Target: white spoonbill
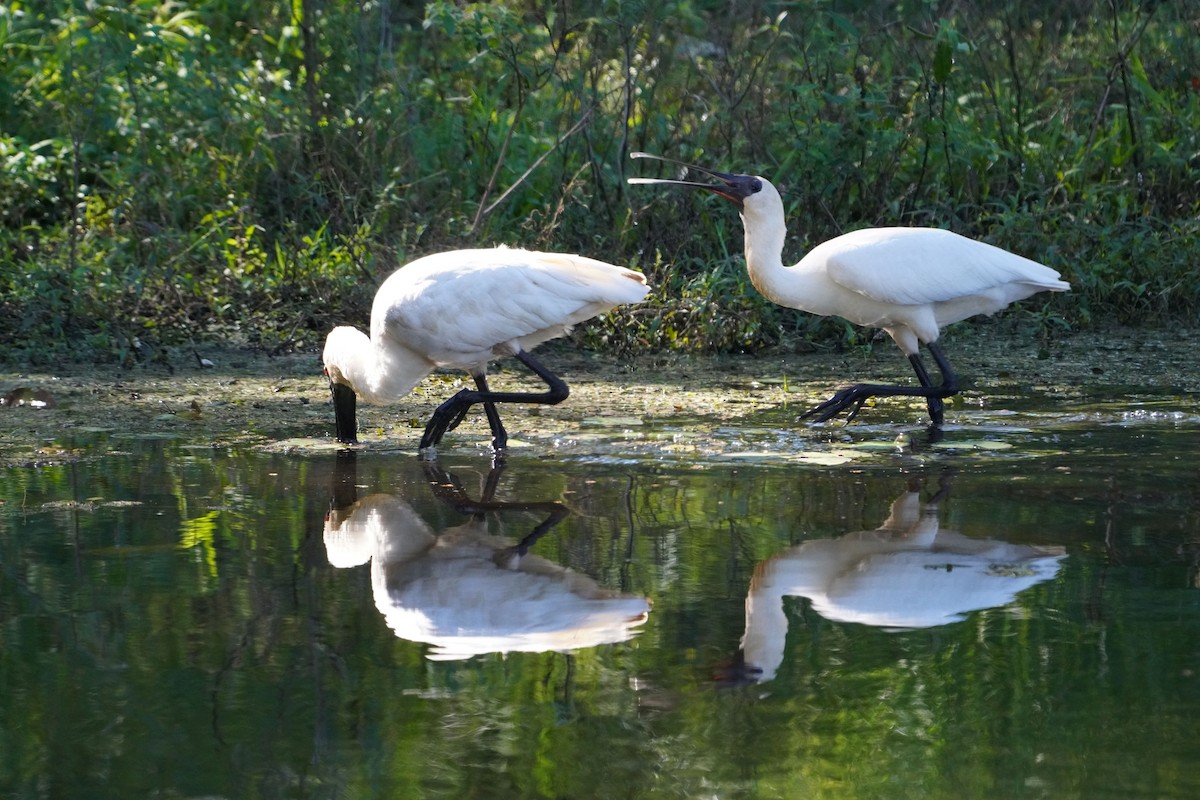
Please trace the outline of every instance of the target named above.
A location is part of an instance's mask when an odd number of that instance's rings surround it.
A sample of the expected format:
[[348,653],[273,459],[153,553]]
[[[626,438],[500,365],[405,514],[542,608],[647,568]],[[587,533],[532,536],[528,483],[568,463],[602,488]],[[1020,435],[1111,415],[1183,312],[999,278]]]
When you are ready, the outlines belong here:
[[[925,398],[933,425],[941,426],[944,414],[943,399],[959,392],[959,381],[937,341],[942,326],[980,314],[991,314],[1040,291],[1066,291],[1070,288],[1057,271],[1011,252],[937,228],[884,227],[863,229],[842,235],[818,245],[792,267],[783,265],[782,254],[786,231],[783,203],[777,190],[763,177],[722,172],[644,153],[632,153],[633,158],[650,158],[683,166],[715,178],[717,184],[680,180],[632,178],[629,183],[682,185],[709,190],[737,204],[744,225],[746,266],[754,287],[773,302],[822,316],[836,315],[858,325],[884,329],[907,356],[921,385],[917,387],[861,383],[845,388],[801,417],[824,421],[849,408],[848,420],[853,419],[867,399],[874,396],[912,396]],[[942,383],[934,385],[919,353],[920,345],[925,344],[942,374]]]
[[830,621],[864,624],[894,630],[932,627],[961,621],[968,612],[1008,605],[1018,594],[1056,575],[1066,554],[1063,547],[1015,544],[989,539],[974,539],[939,526],[937,506],[946,493],[945,487],[924,504],[915,487],[894,501],[888,519],[876,530],[851,533],[835,539],[815,539],[772,556],[756,566],[746,601],[746,626],[741,645],[746,678],[770,681],[783,661],[788,622],[784,606],[784,597],[808,597],[814,611]]
[[[337,441],[357,443],[356,395],[373,404],[393,403],[406,395],[436,367],[461,367],[473,377],[476,388],[461,390],[435,409],[419,444],[422,450],[438,445],[445,433],[456,428],[473,404],[483,404],[497,453],[506,447],[507,435],[496,408],[497,403],[556,404],[568,398],[568,385],[526,352],[542,342],[564,335],[572,326],[625,303],[640,302],[650,290],[642,273],[577,255],[498,248],[448,251],[419,258],[395,271],[378,289],[372,308],[369,336],[350,326],[335,327],[327,337],[322,358],[333,396]],[[502,356],[513,356],[548,384],[543,393],[496,392],[489,389],[486,376],[488,362]]]

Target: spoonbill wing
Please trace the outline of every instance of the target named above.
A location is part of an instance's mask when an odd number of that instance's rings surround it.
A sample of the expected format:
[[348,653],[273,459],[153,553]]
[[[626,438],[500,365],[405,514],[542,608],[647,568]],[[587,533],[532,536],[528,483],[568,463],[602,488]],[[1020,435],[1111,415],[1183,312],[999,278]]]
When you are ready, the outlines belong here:
[[495,346],[518,340],[525,349],[566,332],[571,326],[621,304],[641,301],[649,290],[641,273],[575,255],[544,253],[504,248],[439,254],[416,261],[394,273],[380,288],[371,320],[383,328],[371,333],[398,340],[410,349],[425,353],[438,365],[468,365],[490,360]]
[[879,302],[907,305],[919,305],[950,301],[1011,285],[1023,285],[1054,290],[1066,290],[1070,285],[1060,280],[1058,272],[1034,261],[986,243],[966,238],[947,230],[932,228],[872,228],[847,234],[816,246],[804,260],[824,261],[829,276],[838,284]]

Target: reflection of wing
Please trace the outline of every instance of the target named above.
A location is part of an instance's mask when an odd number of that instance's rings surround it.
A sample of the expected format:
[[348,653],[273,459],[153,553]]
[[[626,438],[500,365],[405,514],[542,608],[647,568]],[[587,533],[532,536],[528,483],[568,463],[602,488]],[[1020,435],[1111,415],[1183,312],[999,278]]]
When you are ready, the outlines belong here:
[[434,645],[427,657],[436,660],[460,659],[483,653],[563,651],[623,641],[635,635],[648,616],[649,600],[606,590],[590,578],[533,554],[516,555],[512,541],[488,534],[483,516],[436,536],[408,504],[393,495],[368,496],[345,511],[331,511],[326,523],[325,540],[330,564],[350,567],[371,560],[374,601],[392,630],[402,638]]
[[374,596],[390,627],[402,638],[434,644],[430,659],[451,660],[489,652],[528,652],[563,651],[624,641],[634,635],[647,616],[649,605],[645,598],[608,592],[589,578],[534,555],[525,555],[513,569],[497,564],[497,559],[512,543],[477,530],[470,524],[443,533],[437,546],[418,559],[382,564],[378,560],[373,568]]
[[929,627],[957,621],[970,611],[1007,605],[1022,591],[1054,576],[1064,555],[1063,548],[1015,545],[993,540],[975,540],[950,531],[939,531],[936,513],[922,512],[916,491],[898,497],[886,524],[876,531],[854,532],[838,539],[814,540],[787,550],[757,565],[746,604],[746,630],[742,643],[747,662],[762,670],[761,680],[771,679],[782,660],[787,627],[782,598],[796,595],[809,598],[815,611],[831,621],[859,623],[893,629]]
[[1021,592],[1054,576],[1063,557],[1063,548],[1043,548],[973,540],[954,533],[940,532],[931,549],[901,549],[864,554],[848,564],[841,574],[830,576],[823,591],[812,594],[813,609],[828,619],[894,628],[920,628],[955,622],[971,611],[1007,605]]

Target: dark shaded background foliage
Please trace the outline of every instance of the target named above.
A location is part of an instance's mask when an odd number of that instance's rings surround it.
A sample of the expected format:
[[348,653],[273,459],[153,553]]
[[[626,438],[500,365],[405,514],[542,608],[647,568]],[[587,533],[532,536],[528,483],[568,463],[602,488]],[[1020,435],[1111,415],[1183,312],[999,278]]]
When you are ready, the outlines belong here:
[[631,174],[661,174],[659,165],[627,160],[629,151],[644,150],[769,177],[784,190],[793,232],[788,257],[837,232],[872,224],[939,225],[1022,252],[1061,270],[1076,288],[1071,295],[1029,300],[1014,317],[1048,330],[1106,322],[1195,321],[1199,297],[1200,7],[1184,2],[852,2],[572,2],[429,3],[316,0],[174,2],[10,2],[0,12],[0,331],[9,359],[33,361],[70,357],[133,360],[164,346],[219,339],[276,350],[316,347],[334,323],[365,323],[375,285],[403,261],[437,249],[499,243],[577,251],[642,268],[657,286],[653,302],[586,327],[582,339],[612,347],[751,351],[786,341],[842,342],[855,336],[849,327],[775,307],[751,289],[740,264],[741,229],[735,213],[715,199],[624,184]]

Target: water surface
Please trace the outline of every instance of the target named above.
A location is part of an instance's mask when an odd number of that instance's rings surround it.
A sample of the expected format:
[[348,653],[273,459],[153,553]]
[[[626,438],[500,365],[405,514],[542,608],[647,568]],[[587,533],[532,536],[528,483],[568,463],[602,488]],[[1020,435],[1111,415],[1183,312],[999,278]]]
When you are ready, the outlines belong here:
[[939,442],[878,409],[857,426],[798,427],[784,409],[730,424],[595,419],[571,435],[518,448],[499,472],[470,442],[449,448],[435,465],[402,451],[368,450],[350,458],[316,447],[214,448],[179,439],[92,433],[62,443],[84,453],[78,460],[0,473],[0,794],[9,797],[1007,798],[1200,797],[1194,757],[1200,746],[1200,503],[1195,476],[1200,423],[1187,397],[1133,396],[1118,402],[1080,396],[1054,407],[1004,402],[1009,412],[959,412]]

